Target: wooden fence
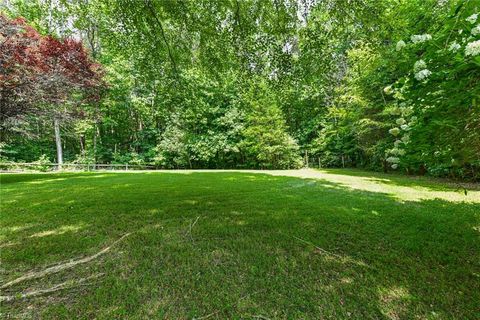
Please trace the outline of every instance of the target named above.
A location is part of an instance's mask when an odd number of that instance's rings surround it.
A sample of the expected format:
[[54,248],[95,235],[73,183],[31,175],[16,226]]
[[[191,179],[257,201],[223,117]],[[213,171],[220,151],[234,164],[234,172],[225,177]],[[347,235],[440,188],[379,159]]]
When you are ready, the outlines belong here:
[[[146,170],[153,170],[166,169],[168,168],[153,164],[93,164],[65,163],[60,165],[56,163],[47,163],[35,162],[27,163],[5,162],[0,162],[0,172],[36,172],[40,171],[44,172],[59,171],[123,171]],[[322,162],[322,157],[303,157],[303,168],[321,168],[326,166]]]
[[51,171],[96,171],[100,170],[117,171],[149,170],[159,169],[157,166],[149,164],[142,165],[122,164],[79,164],[65,163],[60,165],[56,163],[35,163],[37,162],[29,163],[0,162],[0,171],[5,172],[13,172],[36,171],[42,171],[46,172]]

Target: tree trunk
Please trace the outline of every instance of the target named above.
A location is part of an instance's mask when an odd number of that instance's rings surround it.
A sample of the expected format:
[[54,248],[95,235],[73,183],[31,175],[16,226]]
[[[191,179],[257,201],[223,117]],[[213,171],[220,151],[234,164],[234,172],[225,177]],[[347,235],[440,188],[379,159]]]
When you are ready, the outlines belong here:
[[54,125],[55,137],[57,156],[58,170],[61,170],[61,167],[63,163],[63,156],[61,139],[60,132],[60,126],[59,119],[56,117],[54,117]]
[[84,155],[85,153],[85,136],[82,134],[79,139],[80,145],[81,154]]
[[93,153],[94,165],[94,169],[96,170],[97,158],[97,142],[98,128],[97,121],[96,119],[94,124],[93,141]]

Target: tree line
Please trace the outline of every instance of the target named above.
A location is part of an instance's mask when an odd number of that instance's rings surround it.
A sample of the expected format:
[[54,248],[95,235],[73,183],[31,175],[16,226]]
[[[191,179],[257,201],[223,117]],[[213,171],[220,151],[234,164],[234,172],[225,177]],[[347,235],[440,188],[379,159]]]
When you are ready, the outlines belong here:
[[480,24],[478,2],[465,0],[355,1],[239,0],[199,1],[149,0],[144,1],[114,0],[9,0],[2,8],[0,29],[1,157],[6,161],[64,160],[75,163],[109,163],[152,164],[166,168],[294,168],[302,166],[301,156],[305,154],[321,159],[323,166],[343,166],[479,180],[480,158],[480,72]]

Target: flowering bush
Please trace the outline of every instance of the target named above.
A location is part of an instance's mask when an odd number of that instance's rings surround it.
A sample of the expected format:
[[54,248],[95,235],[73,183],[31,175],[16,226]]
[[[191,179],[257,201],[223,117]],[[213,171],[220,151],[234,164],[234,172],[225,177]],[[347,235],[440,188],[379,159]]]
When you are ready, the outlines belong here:
[[479,14],[474,13],[476,14],[473,14],[465,19],[468,22],[472,24],[473,24],[477,21],[478,15]]
[[411,38],[410,38],[413,43],[420,43],[428,41],[432,39],[431,35],[427,34],[424,34],[420,35],[412,35]]
[[480,92],[480,25],[475,25],[478,19],[476,8],[467,3],[455,8],[455,12],[447,17],[443,26],[434,32],[412,35],[409,42],[399,40],[391,52],[401,52],[396,63],[396,68],[403,71],[403,75],[393,84],[389,86],[389,91],[398,107],[399,111],[393,128],[388,131],[394,138],[394,148],[386,150],[386,160],[393,169],[404,168],[411,170],[422,167],[434,174],[445,172],[456,172],[463,176],[465,169],[474,167],[473,171],[478,170],[478,156],[480,152],[480,109],[478,99]]
[[467,44],[466,48],[465,49],[465,56],[476,56],[480,54],[480,40],[478,40]]
[[401,40],[397,42],[396,47],[396,51],[401,51],[406,45],[406,43],[402,40]]
[[422,81],[428,78],[432,73],[432,72],[427,69],[423,69],[416,73],[415,74],[415,79],[419,80],[417,81]]

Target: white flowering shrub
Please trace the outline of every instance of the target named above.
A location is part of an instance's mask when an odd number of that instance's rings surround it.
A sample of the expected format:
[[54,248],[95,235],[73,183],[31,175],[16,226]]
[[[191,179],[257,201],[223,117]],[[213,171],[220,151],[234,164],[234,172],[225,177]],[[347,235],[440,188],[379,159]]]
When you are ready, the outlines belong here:
[[394,164],[398,164],[400,161],[401,160],[397,157],[395,157],[391,156],[393,157],[389,157],[385,160],[388,162]]
[[477,21],[478,17],[478,14],[474,13],[476,14],[473,14],[465,19],[465,21],[470,22],[468,23],[473,24]]
[[476,36],[480,34],[480,24],[475,27],[471,29],[471,34],[474,36]]
[[385,94],[390,95],[394,93],[392,86],[388,86],[383,89],[383,90]]
[[419,71],[427,68],[427,66],[424,60],[419,60],[415,62],[414,67],[414,71],[417,72]]
[[390,128],[389,133],[392,134],[394,136],[398,136],[400,134],[401,130],[398,128],[396,127],[391,129]]
[[386,159],[392,169],[424,167],[428,171],[434,174],[441,174],[450,170],[463,170],[468,162],[470,166],[480,162],[476,158],[480,152],[480,103],[478,98],[480,94],[480,27],[476,6],[467,2],[461,10],[454,10],[446,16],[443,25],[420,34],[410,35],[411,46],[406,43],[397,42],[392,48],[396,55],[395,66],[404,73],[394,84],[388,86],[389,96],[397,102],[399,113],[390,113],[394,118],[389,131],[393,148],[385,149]]
[[395,147],[395,148],[388,150],[388,153],[395,156],[401,156],[405,154],[405,151],[402,149]]
[[412,35],[411,38],[410,38],[413,43],[422,43],[428,41],[432,39],[432,36],[429,34],[424,34],[420,35]]
[[427,79],[432,73],[431,71],[427,69],[422,69],[424,70],[421,70],[416,73],[415,74],[415,79],[417,79],[419,81],[423,81]]
[[448,50],[452,52],[457,52],[461,47],[462,46],[455,41],[451,43]]
[[476,56],[480,54],[480,40],[478,40],[467,44],[465,50],[465,56]]

